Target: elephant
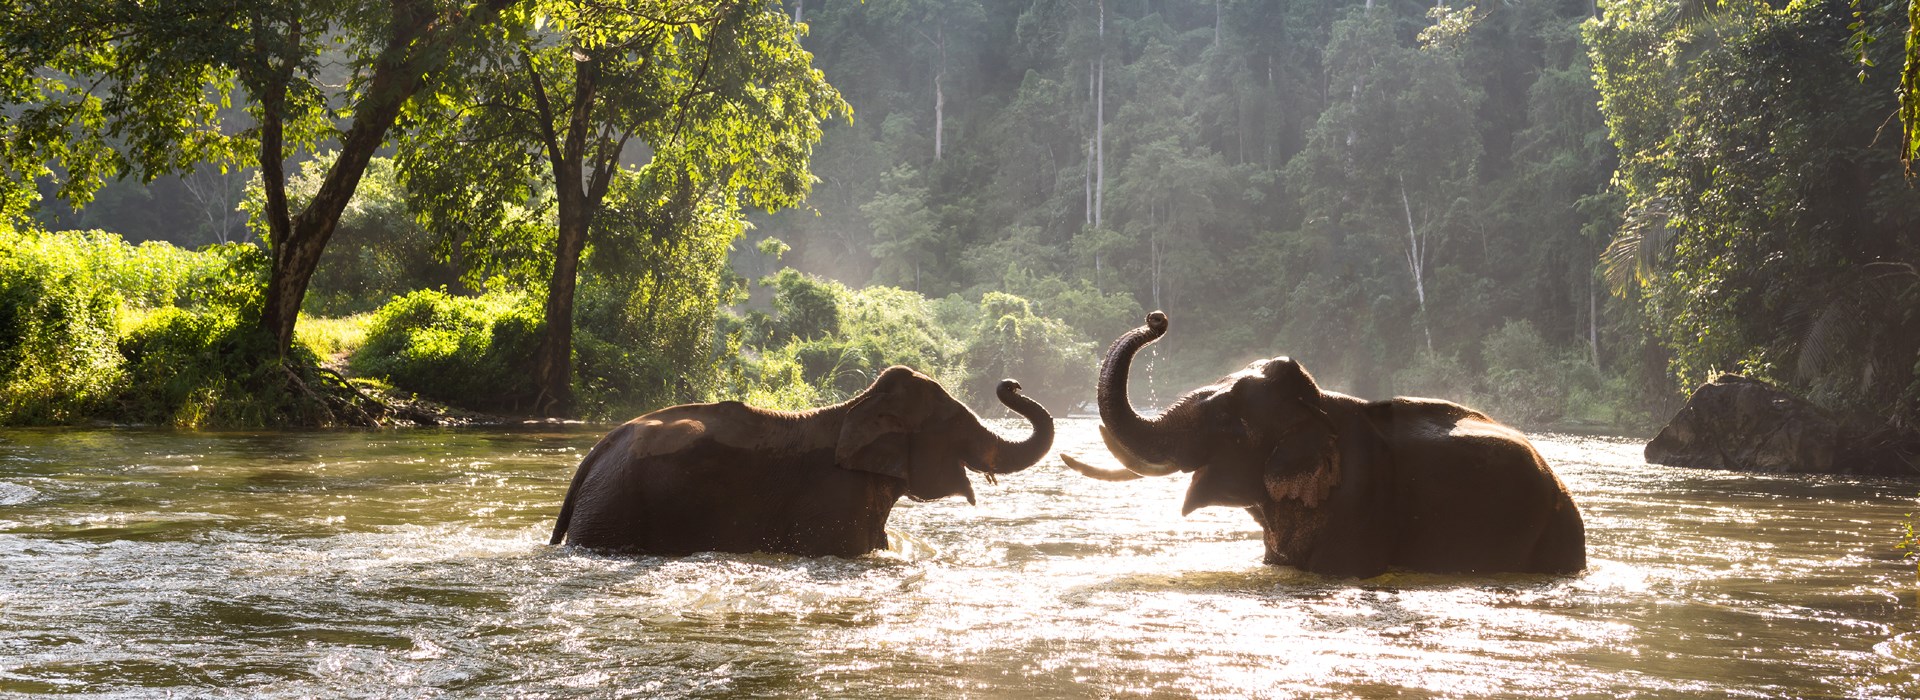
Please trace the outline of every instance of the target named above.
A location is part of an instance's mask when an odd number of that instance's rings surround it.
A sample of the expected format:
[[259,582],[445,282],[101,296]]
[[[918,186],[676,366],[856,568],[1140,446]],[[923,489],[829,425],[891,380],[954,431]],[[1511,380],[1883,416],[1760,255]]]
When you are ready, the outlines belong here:
[[642,415],[612,430],[589,451],[575,471],[549,542],[609,552],[678,556],[707,551],[853,557],[888,547],[884,524],[901,495],[922,502],[961,494],[972,504],[976,497],[963,466],[984,473],[989,480],[1033,466],[1050,450],[1054,435],[1052,416],[1009,378],[997,385],[997,399],[1032,423],[1031,435],[1018,442],[1001,438],[929,376],[899,365],[883,371],[864,392],[840,404],[798,412],[761,409],[735,401],[674,406]]
[[1103,359],[1096,391],[1103,440],[1123,469],[1102,469],[1062,455],[1070,468],[1095,479],[1117,481],[1192,472],[1182,515],[1206,506],[1244,507],[1264,531],[1265,562],[1324,575],[1369,578],[1391,570],[1442,573],[1574,573],[1586,568],[1584,521],[1566,488],[1522,433],[1472,409],[1449,401],[1406,397],[1374,402],[1321,389],[1301,364],[1286,356],[1252,362],[1244,369],[1185,394],[1156,418],[1135,413],[1126,392],[1133,355],[1168,332],[1167,315],[1155,310],[1142,326],[1117,338]]

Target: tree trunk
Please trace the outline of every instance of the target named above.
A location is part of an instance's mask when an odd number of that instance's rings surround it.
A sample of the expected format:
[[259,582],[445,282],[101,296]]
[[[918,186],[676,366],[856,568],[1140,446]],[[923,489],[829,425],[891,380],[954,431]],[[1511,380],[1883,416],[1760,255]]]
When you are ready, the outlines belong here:
[[[1092,227],[1092,144],[1094,144],[1094,136],[1087,134],[1087,168],[1083,173],[1083,185],[1087,191],[1087,224]],[[1087,102],[1092,105],[1092,63],[1087,63]]]
[[1155,204],[1149,202],[1148,220],[1150,249],[1149,254],[1150,293],[1153,309],[1165,310],[1161,292],[1162,251],[1160,236],[1161,226],[1157,216],[1158,212]]
[[1099,3],[1099,23],[1100,51],[1096,68],[1095,125],[1095,165],[1094,226],[1099,229],[1103,224],[1104,178],[1104,67],[1105,59],[1104,32],[1104,0]]
[[[283,358],[290,349],[294,338],[294,329],[306,289],[343,212],[350,201],[374,151],[381,145],[407,96],[418,90],[422,83],[420,72],[409,76],[391,76],[384,84],[378,71],[368,95],[355,110],[355,122],[341,140],[341,150],[312,201],[291,222],[283,239],[272,246],[272,265],[263,305],[262,325],[274,334],[276,347]],[[389,99],[374,99],[386,92]]]
[[544,324],[540,344],[535,356],[534,374],[539,393],[535,401],[534,412],[538,415],[553,417],[572,415],[573,403],[571,388],[571,347],[572,315],[580,256],[585,244],[587,223],[582,193],[578,189],[562,186],[561,192],[572,191],[571,195],[560,196],[559,227],[555,261],[544,309]]
[[944,94],[942,85],[946,63],[946,55],[943,29],[936,27],[936,42],[939,62],[934,77],[935,109],[934,160],[938,161],[942,159],[943,149],[944,115]]
[[[1085,223],[1089,225],[1094,223],[1093,174],[1097,137],[1090,134],[1087,142],[1086,158],[1083,178],[1084,194],[1085,200],[1084,205]],[[1089,68],[1088,99],[1090,104],[1095,100],[1095,75],[1094,64],[1090,61]],[[1096,262],[1099,256],[1096,252]]]

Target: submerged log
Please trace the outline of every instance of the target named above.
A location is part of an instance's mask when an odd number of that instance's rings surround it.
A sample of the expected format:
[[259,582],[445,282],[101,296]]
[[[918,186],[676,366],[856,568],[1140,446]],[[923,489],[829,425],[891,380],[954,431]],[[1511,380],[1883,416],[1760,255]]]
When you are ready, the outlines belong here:
[[1889,430],[1864,431],[1850,428],[1830,413],[1808,401],[1786,393],[1762,381],[1724,373],[1695,390],[1686,404],[1645,448],[1645,459],[1650,463],[1684,467],[1758,472],[1920,475],[1920,436]]

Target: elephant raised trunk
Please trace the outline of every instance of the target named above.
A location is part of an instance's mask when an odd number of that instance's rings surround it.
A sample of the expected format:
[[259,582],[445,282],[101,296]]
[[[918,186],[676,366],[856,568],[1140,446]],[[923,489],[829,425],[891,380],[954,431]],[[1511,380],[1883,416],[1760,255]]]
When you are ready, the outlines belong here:
[[1054,436],[1053,419],[1043,406],[1021,393],[1021,385],[1013,379],[1005,379],[997,386],[996,395],[1002,404],[1027,419],[1032,427],[1032,434],[1024,440],[1009,441],[987,430],[990,441],[983,463],[976,465],[981,471],[993,474],[1006,474],[1023,470],[1035,464],[1050,450]]
[[1144,346],[1157,340],[1168,331],[1168,318],[1163,312],[1155,311],[1147,315],[1146,324],[1123,335],[1113,343],[1103,360],[1097,388],[1097,402],[1102,421],[1102,435],[1117,460],[1130,471],[1146,476],[1162,476],[1174,473],[1179,469],[1172,464],[1172,448],[1183,435],[1165,416],[1149,420],[1135,412],[1128,399],[1127,385],[1132,357]]

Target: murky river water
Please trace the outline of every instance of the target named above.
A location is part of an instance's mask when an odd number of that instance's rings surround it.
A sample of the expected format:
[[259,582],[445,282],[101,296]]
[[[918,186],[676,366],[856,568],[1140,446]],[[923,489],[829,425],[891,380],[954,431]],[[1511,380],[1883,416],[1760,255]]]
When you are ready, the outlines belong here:
[[[252,435],[119,431],[0,431],[0,694],[53,692],[124,696],[281,696],[986,697],[1391,695],[1438,696],[1920,696],[1920,633],[1914,569],[1893,548],[1920,483],[1743,475],[1645,466],[1638,442],[1551,436],[1535,438],[1586,513],[1591,570],[1573,577],[1391,575],[1366,581],[1324,579],[1262,566],[1258,530],[1244,513],[1219,508],[1178,516],[1185,477],[1114,484],[1084,480],[1053,460],[990,486],[977,479],[980,502],[901,503],[890,522],[897,548],[854,560],[710,554],[678,559],[601,557],[543,544],[573,467],[599,431],[413,430]],[[1102,457],[1090,419],[1062,420],[1059,449]]]

